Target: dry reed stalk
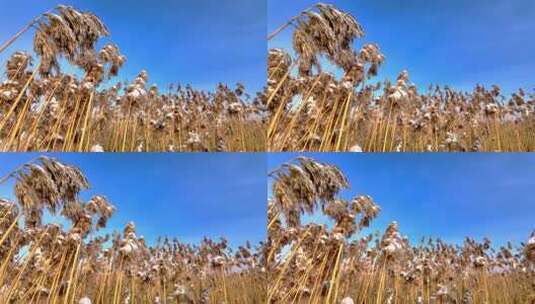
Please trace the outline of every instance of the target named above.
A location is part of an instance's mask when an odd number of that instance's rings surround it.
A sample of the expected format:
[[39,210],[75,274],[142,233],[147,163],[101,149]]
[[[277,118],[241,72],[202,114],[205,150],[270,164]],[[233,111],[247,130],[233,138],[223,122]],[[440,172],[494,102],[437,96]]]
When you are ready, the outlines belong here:
[[[527,287],[535,274],[535,232],[531,235],[530,240],[516,249],[510,244],[497,250],[492,249],[488,238],[479,243],[468,237],[463,245],[450,245],[439,239],[426,241],[414,246],[400,233],[396,222],[391,223],[382,235],[365,236],[362,232],[379,213],[380,209],[369,196],[358,196],[349,202],[338,197],[339,190],[349,186],[343,174],[338,168],[302,156],[279,167],[269,174],[273,181],[268,210],[269,218],[267,264],[270,273],[268,295],[269,301],[276,303],[445,303],[489,303],[504,304],[512,302],[527,303],[534,298]],[[318,212],[332,219],[333,224],[321,225],[311,222],[302,225],[300,216],[313,215]]]
[[[282,49],[270,49],[268,61],[268,84],[264,96],[269,115],[268,138],[268,151],[299,151],[305,149],[313,151],[433,151],[534,151],[535,147],[533,139],[535,107],[535,94],[520,89],[509,97],[503,96],[498,85],[488,89],[479,85],[471,92],[455,91],[449,88],[434,87],[426,94],[419,93],[416,86],[409,82],[408,71],[402,71],[395,82],[374,83],[368,80],[376,75],[385,58],[376,44],[366,44],[359,50],[355,50],[354,40],[362,38],[365,32],[352,16],[328,4],[319,3],[294,17],[267,37],[271,39],[290,25],[294,25],[293,36],[294,57]],[[319,102],[325,93],[327,100],[339,100],[349,92],[353,95],[349,104],[331,106],[332,102]],[[322,80],[309,100],[298,99],[311,89],[311,83],[318,78]],[[325,70],[320,59],[323,55],[330,63],[333,74]],[[302,109],[305,105],[310,111],[296,113],[294,109]],[[342,72],[343,77],[335,78],[334,72]],[[317,114],[330,112],[330,116]],[[295,127],[296,116],[300,123]],[[308,143],[303,145],[304,136]]]

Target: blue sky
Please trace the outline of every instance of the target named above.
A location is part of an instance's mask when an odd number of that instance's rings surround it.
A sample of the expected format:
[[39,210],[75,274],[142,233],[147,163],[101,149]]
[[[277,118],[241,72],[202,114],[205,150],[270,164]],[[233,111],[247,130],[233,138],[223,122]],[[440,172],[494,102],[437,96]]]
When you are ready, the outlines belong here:
[[[148,241],[154,241],[156,237],[165,235],[189,242],[198,242],[205,235],[214,238],[225,236],[233,246],[242,245],[249,239],[254,245],[265,238],[266,214],[266,160],[263,154],[245,154],[180,153],[154,154],[150,153],[132,154],[65,153],[63,154],[48,154],[65,163],[78,166],[87,176],[91,184],[91,189],[83,196],[87,199],[94,194],[104,195],[119,209],[108,224],[110,228],[121,230],[129,220],[135,221],[138,235],[144,235]],[[0,153],[0,176],[4,176],[19,166],[42,154],[18,153]],[[12,184],[0,185],[0,197],[10,197],[13,189]]]
[[[403,68],[409,70],[413,82],[420,87],[426,89],[430,83],[446,85],[463,90],[471,90],[478,82],[485,85],[498,84],[507,92],[513,92],[521,86],[532,91],[535,86],[535,40],[530,38],[535,31],[535,2],[531,0],[437,0],[433,1],[423,0],[377,0],[373,1],[355,0],[330,0],[325,3],[331,3],[355,16],[365,29],[366,35],[362,41],[378,43],[386,57],[386,62],[380,70],[380,77],[395,78]],[[268,0],[268,33],[279,27],[292,17],[317,2],[312,0]],[[270,47],[291,47],[291,29],[288,29],[270,42]]]
[[[502,244],[509,240],[518,243],[526,240],[535,228],[535,199],[532,192],[535,187],[535,154],[436,154],[430,153],[412,154],[408,153],[396,154],[359,154],[343,153],[315,154],[305,154],[320,161],[336,165],[347,175],[352,188],[342,193],[342,197],[349,199],[359,194],[371,195],[383,210],[367,232],[383,231],[391,221],[398,221],[401,233],[408,236],[412,241],[418,241],[424,236],[440,237],[448,242],[461,243],[466,235],[480,239],[486,236],[493,240],[495,245]],[[269,154],[268,159],[268,167],[269,171],[294,158],[300,154]],[[315,216],[315,220],[324,223],[329,223],[322,216]]]
[[[122,53],[126,55],[128,60],[119,77],[132,80],[141,69],[146,69],[150,75],[149,83],[156,83],[161,87],[173,83],[180,82],[184,84],[191,83],[197,88],[213,90],[218,82],[222,82],[234,86],[236,82],[241,81],[252,95],[265,84],[266,56],[266,5],[264,1],[237,0],[206,0],[184,1],[163,0],[153,1],[144,0],[122,1],[94,0],[90,1],[72,0],[28,0],[16,1],[0,0],[0,9],[2,17],[0,21],[0,43],[4,42],[36,16],[60,4],[69,4],[85,11],[91,11],[100,17],[111,31],[110,39],[118,45]],[[19,49],[32,50],[33,33],[27,33],[8,50],[8,55]],[[5,54],[0,54],[0,62],[5,63]]]

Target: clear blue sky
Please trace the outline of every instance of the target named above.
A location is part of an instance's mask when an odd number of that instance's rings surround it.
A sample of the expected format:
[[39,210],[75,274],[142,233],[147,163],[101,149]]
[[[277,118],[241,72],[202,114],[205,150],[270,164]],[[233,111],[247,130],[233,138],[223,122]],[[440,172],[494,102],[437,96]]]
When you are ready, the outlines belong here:
[[[122,230],[126,223],[131,220],[136,223],[138,235],[144,235],[147,240],[154,241],[156,237],[165,235],[189,242],[198,242],[205,235],[214,238],[225,236],[230,241],[232,246],[242,245],[247,239],[256,244],[265,238],[266,216],[266,159],[264,154],[244,153],[236,154],[190,153],[173,153],[155,154],[149,153],[131,154],[66,153],[62,154],[48,154],[65,163],[78,166],[87,175],[92,187],[84,196],[87,200],[93,194],[103,194],[119,209],[108,224],[110,228]],[[0,153],[0,176],[4,176],[17,167],[42,154],[12,153]],[[9,197],[13,189],[11,185],[0,185],[0,197]]]
[[[535,40],[531,38],[535,32],[535,1],[529,0],[433,0],[377,0],[373,1],[357,0],[331,0],[324,3],[331,3],[355,16],[363,26],[367,34],[362,41],[378,43],[386,57],[386,62],[380,70],[380,77],[395,78],[402,69],[409,69],[412,81],[418,86],[426,89],[430,83],[446,85],[463,90],[471,90],[478,82],[485,85],[498,84],[506,91],[513,92],[521,86],[532,91],[535,86]],[[300,12],[319,1],[305,0],[268,0],[268,33],[272,31]],[[288,29],[270,43],[270,47],[287,47],[291,45],[291,30]]]
[[[16,1],[0,0],[0,38],[1,44],[36,16],[60,4],[69,4],[85,11],[90,11],[101,17],[111,32],[111,40],[117,44],[128,59],[120,76],[132,80],[141,69],[146,69],[150,77],[149,82],[165,86],[172,82],[191,83],[198,88],[213,90],[219,81],[233,86],[238,80],[245,84],[251,95],[265,85],[266,55],[266,5],[264,1],[239,0],[206,0],[184,1],[163,0],[153,1],[144,0],[122,1],[94,0],[90,1],[72,0],[28,0]],[[31,41],[34,34],[27,34],[6,52],[11,53],[18,49],[32,50]],[[0,62],[4,65],[5,55],[0,55]]]
[[[358,194],[366,194],[372,196],[382,209],[380,216],[373,222],[369,233],[378,230],[382,232],[391,221],[398,221],[401,233],[408,236],[412,241],[419,241],[422,236],[440,237],[448,242],[461,243],[466,235],[480,239],[486,235],[496,244],[502,244],[508,240],[518,243],[527,240],[535,227],[535,199],[533,190],[535,186],[535,154],[436,154],[430,153],[412,154],[408,153],[396,154],[367,154],[331,153],[327,154],[304,154],[320,161],[336,165],[347,175],[352,188],[342,193],[342,197],[349,199]],[[268,167],[270,171],[282,164],[298,156],[298,154],[269,154],[268,159]],[[326,223],[325,218],[317,216],[316,220]]]

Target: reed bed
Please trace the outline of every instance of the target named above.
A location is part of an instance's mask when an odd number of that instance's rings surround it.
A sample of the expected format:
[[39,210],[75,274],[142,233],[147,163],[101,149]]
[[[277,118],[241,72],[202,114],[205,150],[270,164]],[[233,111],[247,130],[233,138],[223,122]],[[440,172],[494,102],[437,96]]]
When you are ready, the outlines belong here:
[[269,151],[354,151],[386,152],[393,151],[535,151],[535,121],[534,117],[535,95],[521,89],[509,96],[504,96],[498,86],[486,87],[479,85],[471,92],[457,91],[448,87],[430,86],[427,92],[419,92],[418,87],[410,81],[408,71],[401,71],[395,82],[374,80],[385,61],[385,56],[376,43],[359,43],[366,32],[354,16],[328,4],[319,3],[300,13],[269,35],[268,40],[275,38],[281,31],[293,29],[293,51],[277,48],[269,49],[267,89],[262,93],[262,103],[268,110],[267,143]]
[[[337,167],[304,157],[300,157],[283,165],[269,174],[272,181],[272,191],[268,209],[268,233],[266,262],[269,275],[268,303],[328,303],[353,304],[434,303],[441,304],[452,303],[475,304],[535,303],[535,231],[522,243],[516,247],[510,243],[500,248],[494,247],[488,238],[479,242],[467,237],[463,245],[451,245],[439,239],[425,239],[414,245],[400,231],[401,224],[393,221],[383,233],[368,234],[366,230],[373,221],[380,216],[381,208],[369,195],[357,195],[350,201],[340,198],[340,191],[349,188],[350,184],[342,171]],[[320,215],[329,219],[330,224],[316,224],[315,219]]]
[[[84,304],[99,303],[158,303],[265,303],[266,289],[266,274],[262,264],[262,251],[260,247],[254,249],[249,243],[232,250],[225,239],[215,240],[205,239],[197,246],[166,238],[161,239],[153,246],[149,246],[142,236],[137,236],[135,225],[131,222],[127,224],[122,232],[104,233],[103,229],[116,209],[104,196],[96,195],[86,202],[80,200],[80,193],[89,187],[89,183],[83,173],[77,168],[46,157],[41,157],[21,166],[0,180],[1,186],[13,180],[15,201],[0,199],[0,303],[74,303]],[[54,223],[45,223],[44,217],[47,213],[61,218],[67,228]]]
[[[0,53],[4,53],[19,38],[30,31],[34,31],[33,52],[14,51],[5,64],[5,74],[0,83],[0,151],[139,151],[265,151],[265,114],[257,98],[251,99],[243,85],[238,83],[234,89],[222,83],[212,92],[197,90],[190,86],[170,85],[162,94],[157,86],[148,84],[149,74],[141,70],[132,82],[114,80],[126,61],[118,46],[110,42],[97,50],[96,45],[110,34],[104,23],[92,13],[79,11],[72,7],[61,5],[39,16],[0,46]],[[62,71],[66,67],[77,72],[69,74]]]

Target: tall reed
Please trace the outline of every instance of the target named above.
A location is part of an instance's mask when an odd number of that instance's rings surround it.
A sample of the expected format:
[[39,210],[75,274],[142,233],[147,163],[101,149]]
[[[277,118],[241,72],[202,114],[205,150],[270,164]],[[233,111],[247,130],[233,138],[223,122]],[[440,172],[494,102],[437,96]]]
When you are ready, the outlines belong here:
[[[265,303],[267,284],[263,267],[261,246],[256,248],[247,243],[234,249],[230,247],[224,237],[216,241],[206,238],[196,245],[183,243],[175,239],[161,238],[153,245],[147,244],[143,236],[138,236],[133,222],[128,223],[122,232],[103,233],[103,229],[115,211],[115,207],[103,196],[95,195],[88,201],[83,201],[80,194],[89,187],[89,182],[79,169],[47,157],[40,157],[21,166],[1,180],[0,187],[11,181],[15,184],[14,201],[0,198],[0,303],[7,303],[171,303]],[[45,213],[61,217],[66,223],[65,227],[44,220]]]
[[[339,304],[370,303],[379,304],[408,303],[447,303],[480,304],[532,303],[535,299],[535,230],[526,242],[515,247],[510,243],[500,248],[494,247],[488,238],[480,242],[467,237],[462,245],[449,244],[440,239],[426,239],[414,244],[401,234],[400,225],[396,222],[390,223],[384,232],[371,234],[367,230],[371,223],[380,216],[381,208],[369,195],[358,195],[350,200],[341,199],[340,192],[350,187],[349,181],[339,168],[307,157],[300,157],[281,166],[270,173],[272,189],[268,207],[268,232],[266,260],[269,277],[268,303],[334,303]],[[329,225],[317,223],[319,217],[327,217]]]
[[[127,60],[114,43],[108,43],[98,50],[97,43],[110,34],[103,22],[95,15],[89,12],[81,12],[72,7],[61,5],[52,10],[39,16],[26,27],[10,39],[0,48],[0,52],[5,52],[25,33],[34,32],[34,53],[15,51],[6,62],[6,79],[0,85],[0,150],[5,151],[139,151],[265,151],[265,111],[257,98],[252,98],[247,94],[243,85],[239,83],[233,88],[221,83],[211,92],[197,90],[190,86],[171,85],[162,94],[157,86],[148,84],[149,77],[147,71],[141,71],[132,82],[114,80]],[[73,74],[62,72],[62,66],[67,66],[79,72]]]
[[293,29],[293,56],[288,49],[269,49],[268,66],[268,83],[261,100],[268,110],[267,145],[269,151],[350,151],[354,152],[459,151],[535,151],[535,143],[533,135],[535,129],[535,94],[520,89],[510,96],[504,96],[498,86],[487,88],[479,85],[471,92],[457,91],[448,87],[431,86],[427,92],[421,92],[416,85],[410,82],[408,72],[402,70],[394,83],[388,80],[381,82],[373,80],[386,59],[377,44],[364,43],[360,49],[356,48],[364,36],[363,27],[351,14],[341,11],[332,5],[320,3],[305,10],[269,35],[268,40],[275,39],[284,30]]

